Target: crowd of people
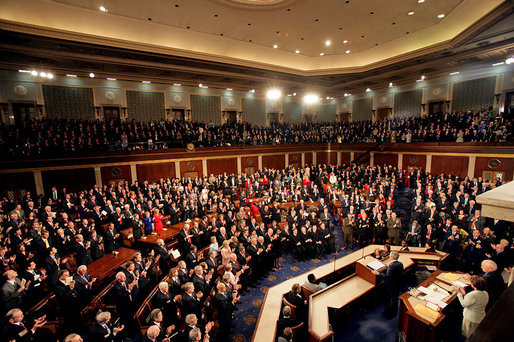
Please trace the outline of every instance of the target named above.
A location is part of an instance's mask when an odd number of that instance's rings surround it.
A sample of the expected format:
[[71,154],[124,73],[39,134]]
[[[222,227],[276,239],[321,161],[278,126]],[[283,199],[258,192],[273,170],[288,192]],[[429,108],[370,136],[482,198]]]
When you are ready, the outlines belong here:
[[[24,319],[24,315],[37,299],[53,290],[59,303],[59,316],[64,318],[60,333],[70,338],[95,340],[93,336],[125,337],[137,334],[138,326],[134,316],[139,305],[155,286],[159,288],[151,303],[150,326],[144,334],[145,341],[209,341],[209,333],[218,341],[226,341],[232,330],[232,316],[244,292],[264,278],[271,270],[280,268],[280,256],[291,251],[298,261],[328,255],[339,249],[363,247],[372,243],[402,245],[403,250],[413,246],[427,246],[427,250],[439,249],[450,253],[445,268],[465,270],[472,274],[485,273],[489,308],[506,286],[498,272],[512,265],[512,225],[506,222],[483,217],[475,200],[476,196],[500,184],[448,175],[432,175],[421,170],[408,171],[389,166],[317,165],[279,170],[263,169],[252,175],[222,175],[191,179],[163,179],[153,183],[147,181],[103,186],[72,193],[54,187],[46,196],[33,196],[28,192],[18,203],[5,199],[1,202],[0,253],[0,270],[4,276],[2,287],[2,302],[6,320],[3,336],[16,341],[21,331],[36,336],[39,328],[46,324],[46,316]],[[131,228],[136,241],[144,235],[179,222],[186,222],[177,237],[181,257],[177,264],[171,257],[173,251],[160,239],[154,249],[135,245],[141,251],[116,274],[113,289],[116,312],[99,312],[91,322],[81,323],[80,311],[98,290],[87,268],[90,263],[123,246],[121,231]],[[401,211],[398,204],[400,190],[413,194],[412,207],[406,212]],[[334,238],[336,229],[343,229],[344,238],[340,246]],[[110,323],[111,315],[120,318],[117,324]],[[282,326],[289,339],[291,326]],[[78,268],[70,268],[72,254]],[[298,285],[293,295],[302,298]],[[306,320],[306,315],[299,314],[295,319]],[[298,311],[307,305],[304,297]],[[207,314],[212,306],[217,314]],[[169,280],[161,281],[168,273]]]
[[46,118],[41,120],[26,120],[15,126],[2,124],[0,128],[0,149],[3,155],[13,158],[38,158],[90,152],[185,147],[189,142],[199,146],[228,146],[309,143],[357,143],[380,142],[402,143],[419,142],[503,142],[512,140],[512,118],[503,113],[497,113],[491,107],[487,110],[447,113],[421,117],[405,117],[375,121],[304,123],[272,123],[268,126],[257,126],[246,123],[234,123],[219,125],[209,123],[179,120],[146,122],[131,120],[107,120]]

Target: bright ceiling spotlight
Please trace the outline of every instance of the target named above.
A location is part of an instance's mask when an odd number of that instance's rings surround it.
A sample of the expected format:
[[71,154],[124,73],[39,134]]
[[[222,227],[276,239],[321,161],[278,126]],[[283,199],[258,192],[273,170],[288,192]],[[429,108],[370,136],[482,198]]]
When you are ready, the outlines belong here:
[[55,76],[51,73],[47,73],[46,77],[49,79],[53,79],[54,77]]
[[349,50],[346,50],[345,53],[348,54],[352,51]]
[[295,53],[298,54],[300,53],[300,50],[296,50]]
[[505,63],[509,65],[514,63],[514,57],[509,57],[511,58],[506,59]]
[[371,92],[372,91],[369,87],[368,89],[367,87],[366,92]]
[[38,74],[39,73],[35,70],[32,70],[31,73],[32,76],[37,76]]
[[148,84],[152,83],[149,81],[142,81],[142,83]]
[[459,74],[461,72],[455,71],[457,72],[452,72],[448,75],[453,75],[451,76]]
[[389,84],[389,87],[393,87],[393,83],[391,81]]
[[276,89],[271,89],[269,90],[268,90],[266,95],[268,99],[272,100],[276,100],[280,98],[281,96],[282,95],[280,90]]
[[248,92],[252,93],[255,93],[255,89],[252,89]]
[[47,76],[46,72],[41,72],[38,74],[42,77],[46,77]]
[[324,53],[322,52],[321,51],[320,56],[324,56]]
[[347,44],[348,42],[348,40],[343,40],[343,44]]
[[107,78],[107,80],[114,81],[116,81],[116,78]]
[[328,39],[325,43],[325,46],[330,46],[331,45],[331,41],[329,40]]
[[76,78],[77,76],[78,75],[70,74],[66,74],[67,77],[72,77]]
[[104,6],[100,6],[99,9],[100,11],[104,12],[108,12],[108,11]]
[[90,74],[89,72],[89,77],[92,78],[96,77],[95,76],[95,74],[91,72]]
[[274,49],[277,49],[278,47],[277,43],[276,45],[275,43],[273,46]]
[[439,14],[437,17],[440,19],[444,18],[445,16],[445,14]]
[[308,94],[304,96],[304,102],[307,104],[312,104],[318,102],[319,98],[320,97],[314,94]]
[[409,11],[411,12],[408,12],[409,17],[410,16],[414,15],[415,12],[413,11]]

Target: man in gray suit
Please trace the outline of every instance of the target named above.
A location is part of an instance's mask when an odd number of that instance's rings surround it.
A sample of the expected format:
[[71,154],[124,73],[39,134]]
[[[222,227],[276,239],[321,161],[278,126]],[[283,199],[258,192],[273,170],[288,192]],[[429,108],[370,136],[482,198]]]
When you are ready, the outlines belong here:
[[7,270],[4,274],[6,281],[2,287],[2,297],[4,306],[4,310],[8,311],[9,309],[17,308],[22,306],[23,300],[25,293],[26,286],[18,277],[18,273],[13,270]]

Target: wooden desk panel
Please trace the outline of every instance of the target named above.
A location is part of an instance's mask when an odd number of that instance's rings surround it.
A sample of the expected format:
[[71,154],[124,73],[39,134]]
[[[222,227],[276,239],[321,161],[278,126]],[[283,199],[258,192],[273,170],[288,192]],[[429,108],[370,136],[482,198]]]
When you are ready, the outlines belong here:
[[376,286],[356,275],[353,275],[330,286],[323,290],[311,295],[309,304],[310,306],[309,314],[312,318],[309,330],[309,333],[319,340],[323,340],[329,337],[334,333],[329,330],[329,320],[328,307],[339,309],[360,297]]
[[165,243],[170,240],[177,236],[181,229],[175,228],[165,228],[167,229],[162,231],[158,234],[150,234],[138,239],[138,242],[143,243],[154,245],[157,245],[157,240],[162,239]]
[[104,278],[110,275],[118,268],[124,264],[128,261],[132,259],[133,255],[138,251],[130,248],[122,247],[117,249],[118,255],[110,254],[106,254],[101,258],[88,265],[88,270],[91,276],[97,278],[97,281],[100,281]]

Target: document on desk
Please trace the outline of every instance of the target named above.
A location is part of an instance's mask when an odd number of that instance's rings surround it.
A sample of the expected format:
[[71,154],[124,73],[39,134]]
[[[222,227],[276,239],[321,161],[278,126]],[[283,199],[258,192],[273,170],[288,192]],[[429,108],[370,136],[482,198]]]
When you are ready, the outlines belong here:
[[445,290],[434,285],[432,285],[432,288],[428,287],[421,286],[417,288],[422,292],[426,295],[419,298],[433,303],[444,309],[447,305],[443,300],[445,298],[449,296],[450,294],[446,291]]
[[387,266],[378,260],[375,260],[365,265],[369,268],[373,270],[378,270],[386,267]]

